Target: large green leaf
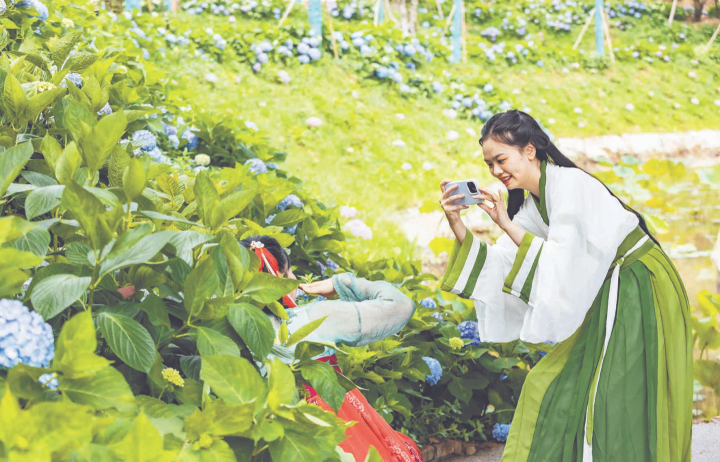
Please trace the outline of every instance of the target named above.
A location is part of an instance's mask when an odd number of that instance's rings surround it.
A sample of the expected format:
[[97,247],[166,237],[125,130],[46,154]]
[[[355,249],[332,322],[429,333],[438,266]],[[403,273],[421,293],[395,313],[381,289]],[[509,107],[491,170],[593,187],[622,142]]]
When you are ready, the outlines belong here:
[[[17,118],[22,119],[27,103],[27,98],[20,83],[12,73],[8,73],[5,78],[4,93],[4,104],[10,115],[13,119]],[[19,125],[23,125],[24,121],[20,120]]]
[[232,305],[230,308],[227,317],[233,327],[250,349],[261,361],[265,359],[272,349],[275,336],[275,332],[271,322],[267,315],[260,309],[250,304],[243,303]]
[[268,364],[269,385],[268,396],[268,405],[272,411],[283,405],[292,404],[297,400],[297,390],[295,384],[295,378],[287,365],[278,358],[273,358]]
[[4,196],[9,186],[18,175],[27,162],[33,154],[33,148],[31,142],[27,142],[13,147],[0,154],[0,197]]
[[243,281],[250,265],[250,260],[248,252],[246,248],[240,245],[234,236],[227,232],[223,232],[220,241],[220,246],[225,257],[227,267],[232,279],[233,286],[237,291],[243,288]]
[[248,206],[256,194],[256,189],[253,188],[234,192],[221,200],[212,208],[210,224],[212,228],[217,228],[230,219],[236,216]]
[[55,185],[38,188],[32,191],[25,200],[25,210],[27,218],[31,220],[36,217],[52,210],[56,207],[60,205],[62,196],[65,186],[61,185]]
[[52,172],[54,173],[59,159],[62,153],[62,149],[60,145],[55,138],[48,133],[43,139],[40,150]]
[[196,231],[181,231],[173,235],[169,242],[176,250],[176,255],[187,263],[188,265],[193,266],[193,248],[197,246],[213,239],[213,235],[198,232]]
[[205,172],[201,171],[197,176],[195,181],[194,190],[198,213],[206,227],[210,227],[211,225],[212,211],[219,202],[219,196],[212,182]]
[[123,112],[121,111],[103,117],[92,129],[88,136],[81,145],[85,160],[89,168],[93,171],[99,170],[107,160],[112,150],[117,144],[125,132],[127,127],[127,120]]
[[83,295],[88,288],[91,282],[91,277],[80,277],[73,275],[63,274],[61,275],[54,275],[42,280],[33,290],[31,298],[34,309],[46,320],[53,318],[60,313]]
[[185,419],[184,429],[188,438],[192,441],[200,438],[204,434],[219,436],[241,435],[250,428],[253,422],[254,405],[235,405],[231,406],[224,404],[221,400],[209,401],[203,410],[198,409],[191,415]]
[[61,205],[71,212],[81,225],[86,235],[89,236],[96,251],[103,249],[110,241],[114,235],[114,231],[118,221],[122,215],[122,210],[118,207],[107,212],[103,203],[90,192],[73,181],[69,181],[66,185],[61,198]]
[[25,108],[24,115],[24,119],[31,121],[34,121],[41,113],[44,110],[54,102],[62,97],[67,93],[67,88],[57,87],[38,94],[29,99]]
[[197,336],[197,347],[203,359],[210,356],[219,355],[223,355],[240,356],[240,350],[236,343],[231,339],[212,329],[204,327],[198,327],[194,330]]
[[345,397],[346,393],[345,389],[339,384],[335,370],[326,363],[318,361],[312,361],[301,368],[301,373],[304,379],[308,381],[322,399],[332,408],[337,412],[341,407]]
[[293,279],[276,277],[266,273],[255,273],[250,281],[243,291],[243,294],[261,303],[266,304],[279,299],[293,290],[299,285],[299,281]]
[[148,163],[147,159],[143,159],[136,157],[131,159],[123,175],[123,189],[129,201],[133,200],[143,192],[147,178],[147,173]]
[[158,460],[171,460],[170,457],[163,458],[166,452],[163,445],[163,438],[159,431],[153,425],[144,413],[140,413],[135,419],[129,431],[121,441],[112,446],[113,450],[123,461],[130,462],[148,462]]
[[41,258],[45,257],[48,251],[51,237],[47,230],[39,227],[36,227],[14,242],[14,247],[19,250],[32,253]]
[[269,225],[276,226],[287,227],[292,226],[304,220],[307,216],[307,214],[301,210],[295,209],[291,209],[279,212],[273,219]]
[[97,59],[97,55],[87,52],[77,52],[68,58],[63,66],[63,70],[67,69],[72,72],[81,72],[87,68],[94,63]]
[[65,61],[70,52],[79,41],[82,35],[80,32],[71,32],[73,33],[66,34],[61,37],[53,44],[51,56],[55,65],[61,67]]
[[88,378],[72,379],[61,376],[59,380],[59,390],[68,398],[74,402],[87,405],[97,410],[116,408],[120,410],[131,409],[135,407],[135,401],[131,390],[121,373],[113,367],[107,366]]
[[160,251],[172,238],[178,232],[174,231],[162,231],[142,237],[139,241],[129,246],[121,246],[111,252],[103,263],[100,272],[101,277],[106,274],[121,268],[141,263],[146,263]]
[[322,318],[317,319],[302,326],[290,336],[287,342],[286,346],[289,347],[301,341],[320,326],[329,315]]
[[247,359],[233,356],[219,355],[202,358],[200,378],[211,387],[213,392],[227,404],[232,405],[245,404],[255,400],[262,400],[267,392],[267,387],[255,368],[250,363]]
[[97,315],[96,321],[99,329],[113,352],[124,362],[129,366],[147,374],[152,366],[156,351],[154,342],[146,329],[139,323],[131,318],[107,312],[102,312]]
[[[202,449],[195,449],[193,445],[189,444],[184,445],[180,454],[180,460],[183,462],[237,462],[238,460],[235,453],[228,443],[222,439],[214,439],[210,447]],[[250,454],[245,454],[249,457],[240,461],[250,460]]]
[[75,142],[69,142],[66,146],[62,153],[58,158],[54,169],[55,175],[59,183],[66,185],[71,182],[72,182],[76,174],[82,163],[82,158],[78,150]]
[[208,258],[198,265],[187,277],[185,282],[184,305],[191,317],[197,315],[202,309],[207,300],[211,298],[216,292],[218,288],[219,280],[217,272],[212,258]]
[[712,389],[716,394],[720,394],[720,362],[716,361],[699,359],[694,361],[694,377],[704,386]]

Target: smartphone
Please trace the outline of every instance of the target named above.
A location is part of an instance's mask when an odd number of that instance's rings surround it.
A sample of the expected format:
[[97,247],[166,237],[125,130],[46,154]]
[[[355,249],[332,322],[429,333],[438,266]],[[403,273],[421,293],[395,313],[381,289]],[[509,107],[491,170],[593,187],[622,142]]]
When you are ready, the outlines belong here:
[[445,185],[446,189],[458,184],[457,190],[452,191],[451,196],[465,194],[465,198],[458,199],[451,203],[453,205],[470,205],[483,203],[484,199],[475,199],[471,196],[479,194],[479,188],[477,180],[471,179],[466,180],[454,181]]

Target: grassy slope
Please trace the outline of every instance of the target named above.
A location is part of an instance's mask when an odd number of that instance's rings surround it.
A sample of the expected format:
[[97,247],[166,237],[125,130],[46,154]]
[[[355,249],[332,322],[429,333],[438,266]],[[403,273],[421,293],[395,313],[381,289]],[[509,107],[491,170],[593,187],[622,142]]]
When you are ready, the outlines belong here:
[[[246,64],[227,63],[222,66],[185,58],[183,65],[169,66],[174,78],[187,80],[197,106],[227,113],[256,123],[264,135],[290,154],[284,167],[306,181],[314,193],[328,204],[357,206],[360,217],[375,230],[375,240],[368,245],[377,254],[397,253],[408,250],[395,247],[400,240],[396,227],[382,220],[393,212],[436,199],[439,182],[444,178],[475,177],[482,181],[490,180],[481,158],[477,138],[467,133],[466,128],[480,132],[481,122],[446,118],[441,112],[449,106],[444,98],[406,98],[386,85],[361,78],[342,65],[327,59],[313,65],[288,68],[293,81],[288,85],[279,84],[273,77],[279,68],[268,67],[256,76]],[[613,133],[678,131],[719,127],[720,109],[711,102],[720,97],[717,80],[720,70],[718,65],[696,66],[697,79],[688,78],[688,64],[617,64],[614,68],[593,74],[584,69],[566,73],[534,66],[497,67],[498,74],[491,80],[496,88],[511,95],[515,104],[528,106],[532,114],[547,122],[551,117],[557,122],[549,127],[556,136],[588,136]],[[447,68],[453,72],[471,76],[494,71],[485,64],[471,62]],[[324,121],[320,128],[308,128],[304,121],[313,115]],[[214,86],[202,81],[205,72],[215,72],[220,78]],[[448,141],[446,135],[452,129],[461,134],[457,141]],[[437,72],[447,66],[438,59],[433,65]],[[401,138],[407,145],[401,149],[391,144]],[[704,103],[699,106],[689,104],[693,95]],[[413,164],[411,171],[400,168],[406,162]],[[636,106],[633,112],[624,108],[628,102]],[[575,106],[584,109],[580,116],[572,111]],[[425,162],[432,164],[432,170],[422,169]],[[672,108],[675,101],[682,105],[680,109]],[[647,96],[651,89],[655,97]]]

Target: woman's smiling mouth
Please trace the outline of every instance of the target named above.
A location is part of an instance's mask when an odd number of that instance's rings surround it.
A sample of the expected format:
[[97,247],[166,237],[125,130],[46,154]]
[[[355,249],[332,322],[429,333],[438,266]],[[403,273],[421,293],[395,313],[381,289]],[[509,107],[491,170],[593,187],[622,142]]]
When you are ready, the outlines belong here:
[[505,177],[501,177],[500,179],[503,184],[507,185],[512,178],[512,177],[513,176],[509,175]]

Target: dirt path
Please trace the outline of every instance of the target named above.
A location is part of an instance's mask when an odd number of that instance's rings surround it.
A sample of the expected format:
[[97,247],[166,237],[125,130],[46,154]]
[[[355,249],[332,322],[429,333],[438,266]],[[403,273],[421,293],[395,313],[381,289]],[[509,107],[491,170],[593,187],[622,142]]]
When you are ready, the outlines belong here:
[[[711,423],[701,423],[693,425],[692,458],[692,462],[720,462],[720,421],[716,421]],[[504,446],[498,446],[488,450],[482,451],[470,456],[456,456],[443,460],[443,462],[500,462]]]

